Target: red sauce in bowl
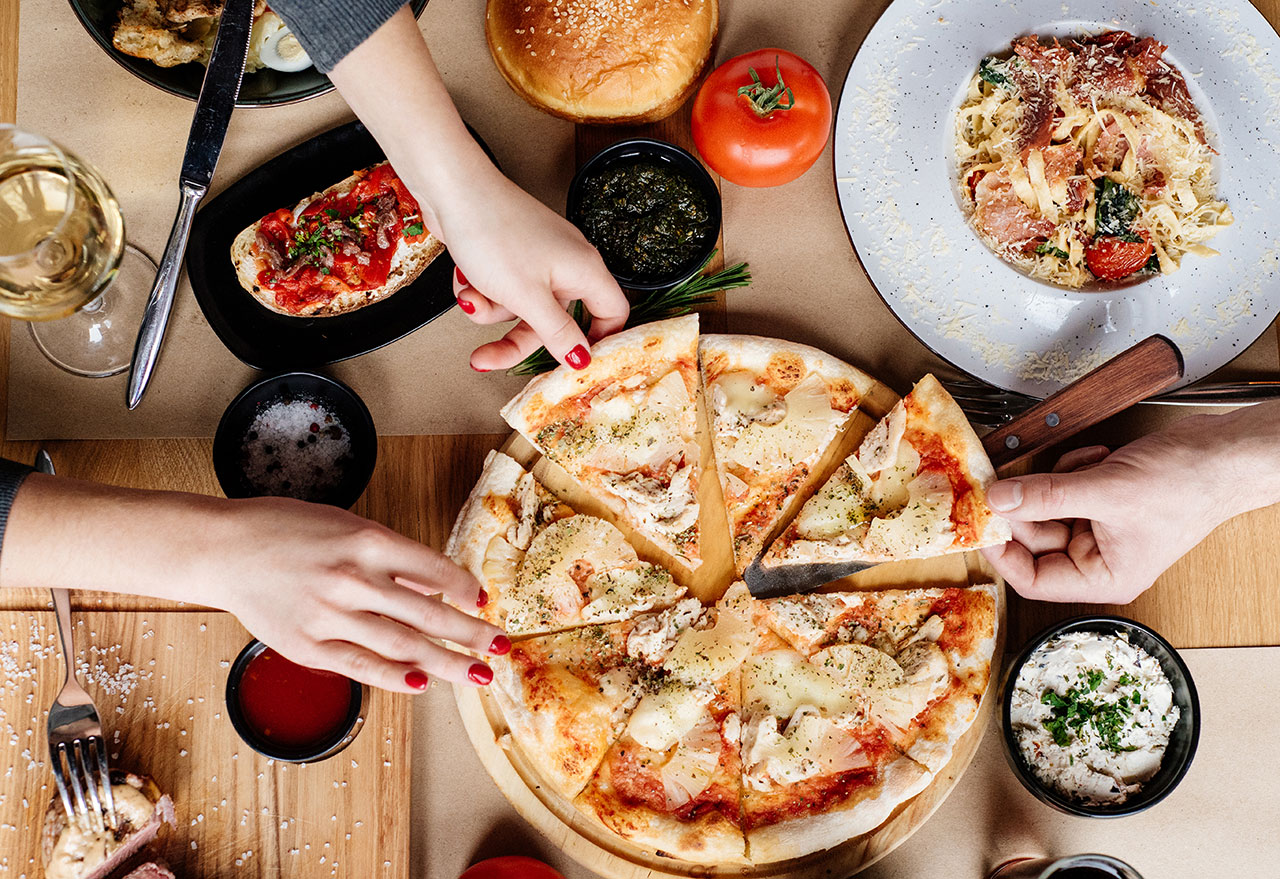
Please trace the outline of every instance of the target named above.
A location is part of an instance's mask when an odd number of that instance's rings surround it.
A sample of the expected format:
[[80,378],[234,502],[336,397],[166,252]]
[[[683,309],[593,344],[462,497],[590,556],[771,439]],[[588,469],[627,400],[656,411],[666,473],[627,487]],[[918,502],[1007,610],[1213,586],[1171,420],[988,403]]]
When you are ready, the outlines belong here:
[[292,662],[267,647],[249,662],[239,682],[238,697],[240,708],[247,725],[267,742],[288,749],[302,749],[322,743],[342,731],[347,724],[353,696],[351,679],[335,673],[307,668]]

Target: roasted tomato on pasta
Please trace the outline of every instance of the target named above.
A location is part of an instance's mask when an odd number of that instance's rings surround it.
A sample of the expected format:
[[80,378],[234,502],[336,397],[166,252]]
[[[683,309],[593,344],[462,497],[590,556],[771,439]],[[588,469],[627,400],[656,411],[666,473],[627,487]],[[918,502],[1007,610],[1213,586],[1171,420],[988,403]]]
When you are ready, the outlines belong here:
[[1031,35],[1014,41],[1010,58],[986,57],[971,81],[956,120],[956,148],[961,187],[977,234],[1001,257],[1035,277],[1075,289],[1098,280],[1115,281],[1176,271],[1184,254],[1216,255],[1205,243],[1233,219],[1229,207],[1215,197],[1211,163],[1213,152],[1183,75],[1162,56],[1167,47],[1152,38],[1114,31],[1074,40],[1042,42]]

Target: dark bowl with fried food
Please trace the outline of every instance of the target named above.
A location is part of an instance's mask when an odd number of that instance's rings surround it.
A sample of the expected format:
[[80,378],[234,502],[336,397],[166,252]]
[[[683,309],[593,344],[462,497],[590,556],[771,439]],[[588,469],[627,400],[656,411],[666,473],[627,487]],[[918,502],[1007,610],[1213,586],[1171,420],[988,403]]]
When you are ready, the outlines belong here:
[[[177,5],[170,0],[69,0],[72,9],[87,32],[110,57],[140,79],[168,93],[192,100],[197,98],[205,73],[205,65],[197,61],[189,61],[165,67],[145,58],[129,55],[115,46],[113,36],[123,8],[152,10]],[[237,102],[237,107],[256,107],[289,104],[325,94],[334,88],[327,76],[311,67],[297,72],[283,72],[267,68],[245,74]],[[172,59],[190,54],[181,44],[188,44],[202,37],[207,24],[197,20],[185,26],[186,34],[173,31],[158,35],[157,50]],[[220,10],[222,0],[192,0],[181,5],[195,9],[205,6]],[[415,16],[420,15],[427,0],[410,0]]]

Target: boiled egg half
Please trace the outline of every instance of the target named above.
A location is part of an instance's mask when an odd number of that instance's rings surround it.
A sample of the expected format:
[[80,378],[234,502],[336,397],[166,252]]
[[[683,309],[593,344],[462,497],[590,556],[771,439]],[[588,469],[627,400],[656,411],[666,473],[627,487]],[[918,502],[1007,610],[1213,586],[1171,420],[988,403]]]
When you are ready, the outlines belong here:
[[256,54],[261,65],[282,72],[297,72],[312,66],[312,61],[295,36],[276,13],[268,10],[255,22],[251,45],[257,50]]

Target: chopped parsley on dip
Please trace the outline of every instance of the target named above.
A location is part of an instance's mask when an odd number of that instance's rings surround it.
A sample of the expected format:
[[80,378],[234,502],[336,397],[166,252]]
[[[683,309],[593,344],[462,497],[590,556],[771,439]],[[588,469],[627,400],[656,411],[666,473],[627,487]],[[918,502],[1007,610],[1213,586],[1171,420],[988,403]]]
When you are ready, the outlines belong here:
[[1040,780],[1073,798],[1092,805],[1123,803],[1158,771],[1179,714],[1168,679],[1156,659],[1122,636],[1078,631],[1053,638],[1034,651],[1019,672],[1011,702],[1011,724],[1023,756]]

